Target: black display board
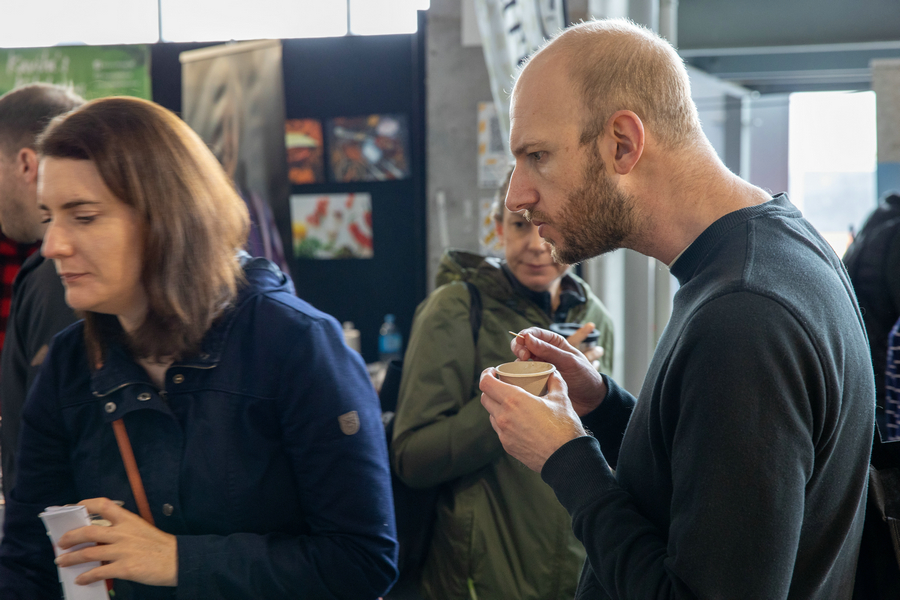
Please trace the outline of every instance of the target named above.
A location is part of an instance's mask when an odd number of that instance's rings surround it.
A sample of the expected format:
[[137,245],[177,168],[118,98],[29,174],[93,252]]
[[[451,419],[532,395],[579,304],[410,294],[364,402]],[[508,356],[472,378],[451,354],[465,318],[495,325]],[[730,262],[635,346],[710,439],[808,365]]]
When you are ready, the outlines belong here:
[[[352,321],[361,332],[363,356],[368,363],[377,359],[377,334],[385,313],[393,313],[406,342],[415,308],[427,293],[426,205],[425,184],[424,13],[420,13],[418,33],[409,35],[371,36],[283,40],[283,59],[287,119],[315,118],[325,126],[329,118],[392,113],[406,115],[409,124],[411,177],[405,180],[345,183],[327,183],[292,186],[293,194],[368,192],[372,196],[373,259],[299,260],[292,256],[290,208],[287,198],[272,207],[283,241],[298,296],[341,321]],[[154,100],[179,114],[181,107],[181,68],[178,59],[180,52],[213,44],[157,44],[151,47],[151,72]]]

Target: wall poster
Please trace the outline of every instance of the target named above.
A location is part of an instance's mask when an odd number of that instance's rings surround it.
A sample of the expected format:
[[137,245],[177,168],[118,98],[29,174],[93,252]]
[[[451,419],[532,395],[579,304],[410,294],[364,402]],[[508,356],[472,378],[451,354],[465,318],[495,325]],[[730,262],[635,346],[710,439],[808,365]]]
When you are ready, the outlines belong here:
[[311,194],[291,196],[291,212],[293,247],[295,258],[317,259],[373,258],[372,210],[371,195],[367,193],[347,193],[345,194]]
[[410,176],[409,151],[409,132],[406,116],[398,114],[376,114],[367,116],[334,118],[329,121],[328,131],[329,161],[332,180],[336,182],[377,181],[406,179]]
[[298,185],[324,182],[323,135],[321,122],[315,119],[288,119],[285,124],[285,144],[287,149],[288,175],[290,182]]
[[505,180],[506,174],[512,163],[512,156],[508,153],[506,140],[502,134],[495,104],[491,102],[478,102],[478,131],[477,135],[478,143],[478,187],[484,189],[495,189],[501,187]]
[[151,100],[150,59],[150,47],[146,45],[121,45],[117,46],[58,46],[47,48],[12,48],[0,49],[0,95],[29,83],[48,83],[71,87],[73,91],[88,100],[107,96],[126,95]]

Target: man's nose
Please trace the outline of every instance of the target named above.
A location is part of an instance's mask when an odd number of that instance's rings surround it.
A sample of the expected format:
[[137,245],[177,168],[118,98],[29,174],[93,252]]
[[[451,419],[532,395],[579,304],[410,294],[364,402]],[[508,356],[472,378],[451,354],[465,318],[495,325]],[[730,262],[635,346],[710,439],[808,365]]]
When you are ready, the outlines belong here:
[[520,212],[524,210],[532,208],[538,201],[538,196],[537,192],[530,183],[528,178],[522,169],[516,167],[512,173],[508,188],[505,204],[508,210],[512,212]]

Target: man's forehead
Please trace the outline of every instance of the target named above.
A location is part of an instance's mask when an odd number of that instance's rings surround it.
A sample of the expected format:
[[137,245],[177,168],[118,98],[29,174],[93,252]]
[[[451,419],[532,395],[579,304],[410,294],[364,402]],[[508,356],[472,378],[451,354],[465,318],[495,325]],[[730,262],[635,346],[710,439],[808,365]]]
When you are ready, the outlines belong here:
[[538,129],[542,130],[548,128],[556,130],[575,119],[582,109],[576,98],[576,93],[567,75],[551,68],[532,71],[524,71],[517,82],[511,97],[510,108],[511,144],[514,140],[520,145],[528,142],[527,138],[537,134]]

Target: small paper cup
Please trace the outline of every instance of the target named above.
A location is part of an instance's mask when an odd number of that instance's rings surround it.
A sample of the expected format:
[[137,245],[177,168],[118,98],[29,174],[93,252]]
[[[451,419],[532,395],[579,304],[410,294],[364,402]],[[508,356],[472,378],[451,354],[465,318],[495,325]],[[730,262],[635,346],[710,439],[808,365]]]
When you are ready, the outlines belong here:
[[516,361],[502,364],[496,367],[499,379],[503,382],[517,386],[534,395],[541,396],[547,393],[547,383],[550,375],[555,369],[554,365],[545,362],[533,361]]

